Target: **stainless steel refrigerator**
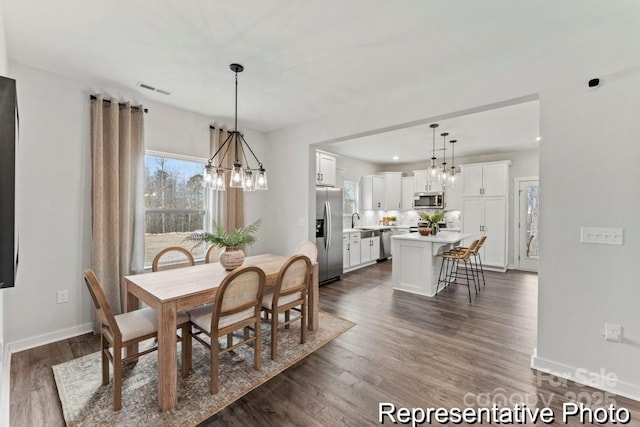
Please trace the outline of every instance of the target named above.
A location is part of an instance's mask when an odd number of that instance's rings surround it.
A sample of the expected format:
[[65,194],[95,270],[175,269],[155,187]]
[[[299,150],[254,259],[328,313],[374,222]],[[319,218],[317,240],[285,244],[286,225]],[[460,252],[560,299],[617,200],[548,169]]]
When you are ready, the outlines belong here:
[[316,187],[316,243],[318,247],[319,284],[324,284],[334,280],[339,280],[343,270],[343,245],[342,238],[343,202],[342,189],[330,187]]

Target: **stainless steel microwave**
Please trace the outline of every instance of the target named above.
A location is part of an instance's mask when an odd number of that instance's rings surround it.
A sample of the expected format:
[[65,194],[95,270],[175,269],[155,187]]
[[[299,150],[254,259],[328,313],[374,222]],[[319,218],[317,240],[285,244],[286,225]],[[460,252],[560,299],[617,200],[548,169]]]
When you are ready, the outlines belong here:
[[444,209],[444,192],[439,192],[437,193],[416,193],[414,196],[414,209]]

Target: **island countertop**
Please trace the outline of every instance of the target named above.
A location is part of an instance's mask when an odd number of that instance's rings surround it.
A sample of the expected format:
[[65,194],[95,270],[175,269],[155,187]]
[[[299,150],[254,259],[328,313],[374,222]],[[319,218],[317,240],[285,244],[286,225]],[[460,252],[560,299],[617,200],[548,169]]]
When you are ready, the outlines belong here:
[[450,244],[455,243],[460,241],[474,236],[474,233],[465,233],[450,231],[441,231],[436,235],[423,236],[418,233],[399,234],[397,235],[391,236],[391,239],[405,240],[422,242],[441,243]]

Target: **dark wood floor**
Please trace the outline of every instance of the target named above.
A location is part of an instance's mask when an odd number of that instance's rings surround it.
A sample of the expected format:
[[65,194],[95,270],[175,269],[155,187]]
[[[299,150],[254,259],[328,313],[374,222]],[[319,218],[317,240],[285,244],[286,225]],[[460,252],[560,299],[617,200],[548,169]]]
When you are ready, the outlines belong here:
[[[378,407],[380,402],[390,402],[399,407],[445,407],[490,406],[493,402],[510,408],[523,401],[530,407],[543,407],[548,402],[556,416],[555,425],[565,425],[561,418],[562,404],[577,395],[584,403],[597,403],[604,392],[538,374],[529,367],[532,350],[536,344],[537,275],[521,272],[487,273],[487,287],[469,304],[465,286],[452,286],[435,299],[394,291],[391,286],[391,263],[387,262],[346,274],[343,280],[321,287],[321,309],[357,322],[357,326],[209,419],[203,425],[254,426],[258,425],[353,426],[378,424]],[[85,335],[12,355],[11,371],[11,426],[65,425],[50,366],[99,350],[99,341],[95,336]],[[616,407],[625,407],[631,411],[631,425],[640,425],[640,403],[615,396]],[[576,418],[567,425],[582,425]]]

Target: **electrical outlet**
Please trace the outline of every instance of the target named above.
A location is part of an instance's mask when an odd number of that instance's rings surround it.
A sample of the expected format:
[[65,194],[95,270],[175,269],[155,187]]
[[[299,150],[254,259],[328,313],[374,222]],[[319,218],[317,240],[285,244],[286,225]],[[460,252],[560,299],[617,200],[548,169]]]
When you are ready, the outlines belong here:
[[607,341],[618,342],[622,342],[622,326],[614,324],[606,323],[605,326],[605,338]]
[[63,303],[65,303],[69,301],[69,291],[67,290],[58,290],[57,293],[57,302],[58,304]]

